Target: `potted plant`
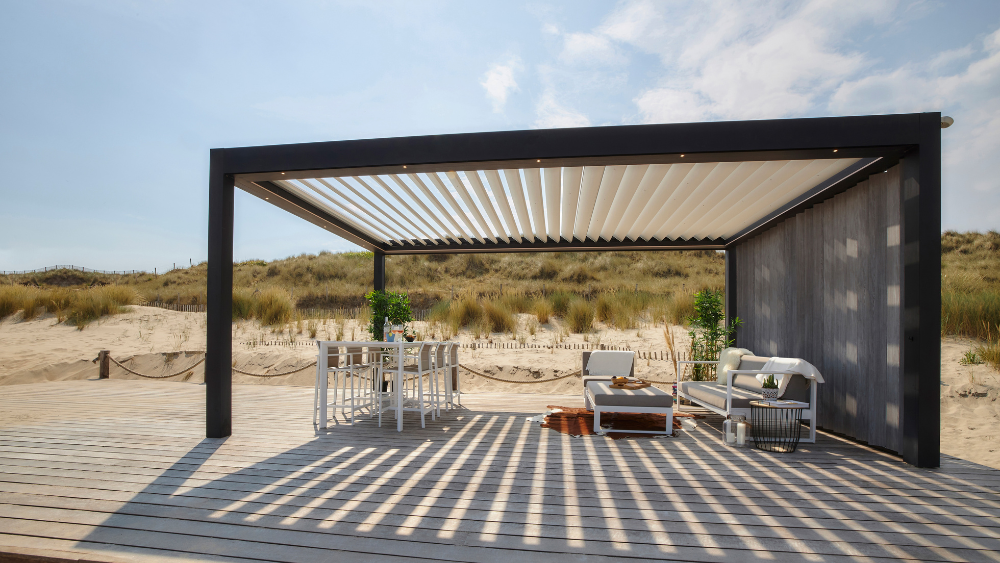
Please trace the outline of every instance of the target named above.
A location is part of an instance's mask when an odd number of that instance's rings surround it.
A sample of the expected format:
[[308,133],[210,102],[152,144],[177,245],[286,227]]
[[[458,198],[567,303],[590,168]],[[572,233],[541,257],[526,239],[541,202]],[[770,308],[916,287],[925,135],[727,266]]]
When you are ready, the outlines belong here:
[[762,394],[764,400],[775,400],[778,398],[779,386],[773,374],[768,374],[762,382]]
[[367,301],[371,311],[370,323],[367,329],[374,341],[383,341],[384,335],[385,322],[387,318],[390,325],[402,326],[413,320],[411,308],[408,296],[404,293],[389,292],[376,290],[364,295]]

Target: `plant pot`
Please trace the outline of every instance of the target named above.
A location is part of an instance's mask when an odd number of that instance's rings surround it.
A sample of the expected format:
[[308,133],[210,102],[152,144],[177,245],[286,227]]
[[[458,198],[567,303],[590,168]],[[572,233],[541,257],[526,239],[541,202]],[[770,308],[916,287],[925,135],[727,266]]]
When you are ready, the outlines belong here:
[[779,389],[775,388],[763,388],[762,391],[763,399],[767,401],[772,400],[778,400]]

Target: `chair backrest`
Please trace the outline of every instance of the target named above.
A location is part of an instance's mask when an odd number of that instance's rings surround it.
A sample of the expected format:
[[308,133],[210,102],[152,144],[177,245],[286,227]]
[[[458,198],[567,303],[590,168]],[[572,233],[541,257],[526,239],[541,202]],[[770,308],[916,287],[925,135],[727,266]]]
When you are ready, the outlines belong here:
[[[736,374],[733,379],[733,386],[741,389],[759,392],[762,387],[761,383],[753,374]],[[737,369],[742,370],[758,370],[762,368],[769,359],[768,357],[745,355],[740,357],[740,363]]]
[[449,343],[445,342],[441,342],[437,344],[435,351],[435,366],[439,368],[445,366],[449,358],[448,354],[449,348]]
[[459,361],[458,354],[460,346],[458,342],[448,342],[448,350],[447,354],[449,359],[448,364],[451,368],[452,384],[453,388],[458,389],[459,369]]
[[[592,351],[582,351],[582,364],[581,376],[586,376],[591,374],[587,368]],[[629,377],[635,377],[635,363],[633,357],[633,362],[630,370]]]
[[345,365],[364,365],[364,349],[361,347],[346,347]]

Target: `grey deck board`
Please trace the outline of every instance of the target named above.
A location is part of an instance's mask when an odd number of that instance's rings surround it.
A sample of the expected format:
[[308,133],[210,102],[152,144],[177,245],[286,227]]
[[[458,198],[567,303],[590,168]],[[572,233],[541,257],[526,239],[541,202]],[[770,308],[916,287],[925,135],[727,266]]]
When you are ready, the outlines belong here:
[[82,381],[8,387],[0,398],[0,410],[33,414],[24,421],[0,424],[0,550],[60,553],[97,560],[215,560],[490,561],[531,560],[564,561],[663,560],[690,561],[1000,561],[1000,471],[949,458],[941,469],[921,471],[892,456],[827,434],[790,456],[727,448],[718,443],[718,419],[704,419],[697,430],[674,438],[613,441],[604,437],[569,437],[524,421],[549,405],[580,406],[576,396],[465,395],[466,406],[420,428],[417,417],[407,416],[405,432],[369,421],[315,433],[310,422],[311,388],[235,386],[234,435],[226,440],[203,439],[203,386],[155,382]]

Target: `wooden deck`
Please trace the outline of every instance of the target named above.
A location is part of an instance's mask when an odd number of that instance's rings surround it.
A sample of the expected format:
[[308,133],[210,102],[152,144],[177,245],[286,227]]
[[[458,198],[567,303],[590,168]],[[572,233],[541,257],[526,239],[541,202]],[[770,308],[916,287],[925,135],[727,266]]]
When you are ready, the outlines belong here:
[[724,448],[718,444],[718,420],[704,420],[696,431],[671,438],[624,440],[565,436],[526,421],[549,405],[582,406],[578,397],[527,395],[466,395],[464,410],[451,412],[421,431],[417,416],[408,414],[404,433],[367,421],[316,436],[310,422],[311,389],[267,386],[236,386],[234,436],[217,440],[203,439],[204,386],[190,384],[128,381],[81,381],[4,387],[0,393],[0,552],[95,561],[261,560],[272,561],[473,561],[477,562],[646,560],[799,562],[912,560],[927,561],[1000,561],[1000,471],[947,457],[939,470],[914,469],[892,456],[828,436],[787,455]]

